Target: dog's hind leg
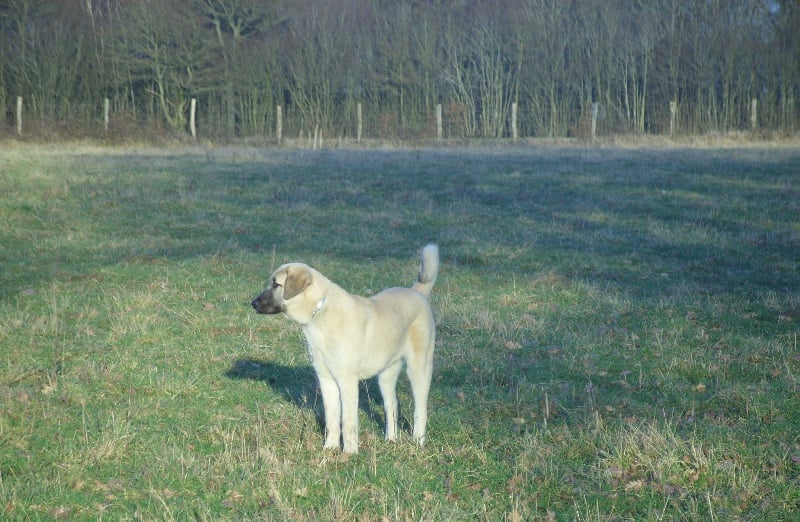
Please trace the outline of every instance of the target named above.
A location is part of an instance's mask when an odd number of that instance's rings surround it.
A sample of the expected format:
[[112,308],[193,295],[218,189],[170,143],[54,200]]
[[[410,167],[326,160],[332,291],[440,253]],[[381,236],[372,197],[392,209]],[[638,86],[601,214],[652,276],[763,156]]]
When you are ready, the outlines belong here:
[[434,334],[424,341],[426,342],[417,345],[407,361],[407,370],[414,402],[414,414],[413,437],[418,441],[420,445],[424,444],[427,421],[427,405],[432,376],[433,364]]
[[385,433],[386,440],[395,440],[397,435],[398,411],[398,404],[396,392],[396,385],[399,374],[402,368],[402,361],[398,361],[379,374],[378,381],[383,400],[386,424]]

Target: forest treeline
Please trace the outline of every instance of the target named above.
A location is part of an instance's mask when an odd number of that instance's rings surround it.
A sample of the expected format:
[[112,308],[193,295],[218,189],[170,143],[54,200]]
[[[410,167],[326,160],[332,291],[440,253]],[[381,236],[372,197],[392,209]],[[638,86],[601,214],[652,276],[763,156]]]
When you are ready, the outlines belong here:
[[519,136],[556,137],[584,133],[595,103],[598,133],[668,133],[672,116],[673,131],[686,134],[750,130],[755,116],[757,128],[785,134],[797,133],[800,121],[800,0],[58,0],[0,0],[0,106],[5,107],[5,134],[14,132],[18,97],[22,97],[26,133],[93,134],[102,129],[106,99],[113,132],[187,133],[190,101],[196,99],[198,134],[213,139],[275,137],[277,108],[281,107],[284,136],[315,132],[330,137],[354,137],[360,105],[364,137],[398,139],[435,137],[437,104],[441,106],[445,137],[509,137],[512,104],[517,104]]

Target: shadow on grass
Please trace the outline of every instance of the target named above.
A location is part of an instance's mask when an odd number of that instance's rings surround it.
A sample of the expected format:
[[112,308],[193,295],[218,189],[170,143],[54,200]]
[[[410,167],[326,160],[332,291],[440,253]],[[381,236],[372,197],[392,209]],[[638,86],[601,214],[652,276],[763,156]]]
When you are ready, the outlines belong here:
[[[261,381],[266,383],[286,400],[301,409],[308,409],[314,411],[320,433],[324,433],[324,410],[315,372],[311,366],[297,367],[248,358],[236,360],[224,375],[231,379]],[[364,411],[370,420],[385,430],[385,418],[383,413],[382,398],[375,379],[361,381],[359,388],[359,408]],[[411,431],[410,424],[400,411],[399,427],[401,431]]]
[[238,359],[225,374],[226,378],[259,381],[265,382],[285,399],[300,408],[309,409],[315,409],[318,397],[318,388],[316,384],[316,377],[311,367],[294,367],[252,359]]

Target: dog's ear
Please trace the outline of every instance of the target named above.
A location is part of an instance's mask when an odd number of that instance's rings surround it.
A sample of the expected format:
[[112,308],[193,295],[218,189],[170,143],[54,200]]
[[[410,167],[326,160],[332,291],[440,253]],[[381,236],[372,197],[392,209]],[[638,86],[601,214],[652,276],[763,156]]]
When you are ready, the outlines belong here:
[[302,268],[290,268],[287,273],[283,291],[283,299],[288,300],[300,294],[311,284],[312,278],[311,274],[306,268],[300,267]]

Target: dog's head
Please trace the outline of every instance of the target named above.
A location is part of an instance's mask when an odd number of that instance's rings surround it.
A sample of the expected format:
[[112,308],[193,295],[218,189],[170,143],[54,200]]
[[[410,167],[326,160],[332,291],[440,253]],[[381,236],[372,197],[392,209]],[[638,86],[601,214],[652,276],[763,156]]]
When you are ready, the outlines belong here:
[[[288,313],[292,309],[296,308],[301,314],[310,305],[306,304],[309,300],[305,294],[307,289],[311,286],[314,278],[312,270],[308,266],[297,263],[282,265],[272,275],[266,289],[250,303],[257,313],[264,314]],[[312,311],[314,306],[313,302],[310,306]]]

